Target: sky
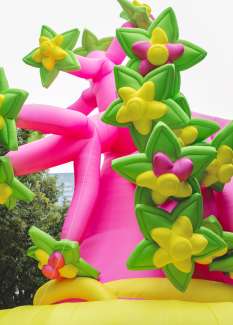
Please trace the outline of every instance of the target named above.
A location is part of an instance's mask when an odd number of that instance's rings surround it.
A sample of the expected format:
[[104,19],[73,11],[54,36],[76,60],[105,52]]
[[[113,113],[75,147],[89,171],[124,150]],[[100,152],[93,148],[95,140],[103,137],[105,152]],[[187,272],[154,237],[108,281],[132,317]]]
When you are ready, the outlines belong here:
[[[88,28],[99,37],[115,35],[115,30],[123,21],[119,18],[120,8],[116,0],[68,0],[64,1],[50,0],[31,1],[27,0],[16,1],[8,0],[1,4],[0,37],[1,41],[0,63],[5,69],[11,86],[27,90],[30,94],[27,103],[36,103],[49,104],[63,108],[67,107],[77,99],[82,90],[87,86],[87,82],[61,72],[53,85],[48,89],[43,89],[40,82],[38,70],[24,64],[21,59],[31,50],[37,46],[41,25],[45,24],[50,26],[59,33],[77,27],[81,30]],[[182,74],[182,91],[188,99],[192,109],[198,112],[220,116],[232,119],[233,115],[233,106],[231,99],[233,80],[233,44],[232,39],[233,21],[232,17],[233,5],[233,0],[216,1],[210,0],[166,0],[156,1],[148,0],[147,2],[153,9],[155,16],[168,6],[172,6],[176,13],[180,28],[180,37],[197,44],[207,50],[208,56],[203,62]],[[57,171],[67,171],[72,169],[71,165],[54,170]]]

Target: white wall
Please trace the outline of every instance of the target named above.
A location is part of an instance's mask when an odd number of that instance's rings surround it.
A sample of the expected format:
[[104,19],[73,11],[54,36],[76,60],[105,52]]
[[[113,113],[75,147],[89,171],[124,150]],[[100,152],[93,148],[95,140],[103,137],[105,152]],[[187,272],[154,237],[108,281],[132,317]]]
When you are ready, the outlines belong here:
[[[78,96],[81,90],[85,86],[86,82],[62,73],[48,90],[43,89],[40,83],[38,70],[25,65],[20,59],[37,45],[37,41],[41,25],[46,24],[60,32],[76,27],[82,29],[86,27],[92,30],[99,36],[113,35],[115,28],[119,26],[122,20],[119,18],[120,8],[116,0],[68,0],[64,1],[54,0],[42,0],[38,1],[24,0],[9,0],[5,1],[1,0],[0,38],[1,42],[0,51],[0,65],[5,67],[11,85],[28,90],[31,94],[27,102],[52,104],[61,107],[65,107],[73,102]],[[233,105],[231,101],[233,90],[233,43],[232,39],[233,21],[232,15],[233,7],[232,0],[215,1],[211,0],[159,0],[155,1],[150,0],[146,1],[152,6],[155,14],[160,12],[168,6],[172,6],[176,12],[179,22],[181,38],[189,40],[205,48],[208,52],[207,58],[199,65],[183,73],[182,91],[187,97],[192,107],[197,111],[209,114],[218,115],[232,119],[233,115]]]

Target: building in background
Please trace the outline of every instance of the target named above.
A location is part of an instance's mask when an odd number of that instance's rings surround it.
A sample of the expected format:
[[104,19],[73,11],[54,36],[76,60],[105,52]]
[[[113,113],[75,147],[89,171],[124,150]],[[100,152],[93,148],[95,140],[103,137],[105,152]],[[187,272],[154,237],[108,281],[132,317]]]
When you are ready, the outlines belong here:
[[57,179],[57,183],[58,187],[61,186],[64,188],[63,193],[59,199],[59,203],[61,203],[65,200],[69,202],[71,202],[74,190],[74,174],[72,173],[50,173],[51,176],[55,176]]

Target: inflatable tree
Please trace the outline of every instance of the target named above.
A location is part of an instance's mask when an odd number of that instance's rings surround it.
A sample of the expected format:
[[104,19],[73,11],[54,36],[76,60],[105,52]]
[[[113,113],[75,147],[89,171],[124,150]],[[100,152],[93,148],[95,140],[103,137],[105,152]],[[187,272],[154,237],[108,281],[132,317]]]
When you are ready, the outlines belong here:
[[[131,324],[176,324],[187,323],[200,324],[205,321],[209,324],[228,324],[233,317],[229,303],[233,301],[232,281],[233,271],[233,226],[231,222],[233,161],[233,123],[218,118],[199,116],[191,111],[187,99],[181,91],[182,73],[204,59],[206,53],[201,47],[180,38],[178,25],[174,11],[170,8],[166,9],[159,15],[154,16],[149,6],[138,1],[117,0],[122,8],[121,17],[127,21],[116,31],[116,37],[99,39],[88,30],[84,30],[81,47],[74,49],[80,31],[75,29],[59,34],[43,25],[37,47],[24,58],[24,62],[39,69],[42,85],[48,88],[61,70],[77,77],[87,79],[89,85],[74,104],[65,109],[44,105],[23,105],[17,116],[9,114],[2,117],[7,126],[7,119],[14,119],[18,127],[48,134],[45,138],[19,147],[18,151],[10,151],[2,160],[3,180],[2,203],[9,205],[12,199],[31,199],[27,189],[20,187],[16,177],[36,172],[71,161],[74,163],[75,183],[74,195],[61,232],[61,240],[57,240],[35,227],[30,228],[29,234],[33,244],[27,254],[36,261],[41,272],[49,281],[36,292],[34,299],[34,307],[0,314],[4,325],[15,317],[23,323],[29,313],[33,316],[33,324],[66,322],[67,314],[73,312],[68,324]],[[100,156],[104,154],[104,163],[100,169]],[[88,115],[97,107],[98,115]],[[2,106],[6,100],[3,91]],[[59,303],[64,304],[47,307]]]

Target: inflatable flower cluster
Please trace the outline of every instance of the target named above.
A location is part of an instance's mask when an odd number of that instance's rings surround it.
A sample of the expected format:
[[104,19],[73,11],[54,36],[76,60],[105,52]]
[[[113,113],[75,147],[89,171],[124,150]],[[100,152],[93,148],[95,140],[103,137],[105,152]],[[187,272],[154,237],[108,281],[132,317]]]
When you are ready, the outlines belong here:
[[[75,48],[80,32],[76,28],[63,33],[55,33],[49,26],[43,26],[39,38],[39,45],[23,59],[26,64],[39,69],[42,86],[48,88],[62,70],[73,76],[87,80],[88,86],[74,103],[66,109],[40,104],[24,104],[27,92],[9,88],[3,69],[0,70],[0,142],[10,151],[0,159],[0,203],[12,209],[18,200],[31,201],[34,195],[15,178],[73,161],[75,187],[73,197],[61,231],[61,240],[57,240],[33,226],[28,233],[34,245],[28,250],[28,256],[34,259],[48,282],[37,290],[34,300],[35,305],[46,305],[67,302],[109,300],[107,305],[92,305],[95,317],[80,304],[76,316],[72,317],[70,325],[87,320],[86,324],[100,320],[96,324],[112,324],[113,314],[121,325],[131,323],[133,319],[138,319],[138,324],[146,324],[149,313],[158,315],[158,324],[179,324],[179,313],[171,312],[170,322],[164,323],[164,316],[168,311],[166,299],[173,310],[175,299],[181,303],[175,310],[188,311],[184,318],[187,324],[192,318],[200,325],[205,318],[207,324],[215,324],[216,320],[210,311],[210,303],[233,301],[233,225],[231,212],[233,207],[232,193],[233,161],[233,123],[222,119],[202,116],[191,112],[188,101],[182,92],[181,73],[205,59],[206,51],[189,41],[180,39],[178,24],[174,11],[169,7],[156,17],[149,6],[138,1],[118,0],[122,8],[121,17],[126,21],[116,31],[116,37],[99,38],[87,29],[83,32],[81,44]],[[16,127],[33,131],[36,140],[18,148]],[[218,304],[211,304],[222,325],[232,318],[231,308],[218,309]],[[11,312],[3,315],[8,325],[12,323]],[[60,321],[59,306],[56,311],[50,313]],[[45,318],[42,310],[37,319],[40,325]],[[205,310],[197,302],[208,303]],[[146,300],[150,300],[151,306],[146,308]],[[56,322],[52,315],[47,322]],[[63,308],[70,311],[70,303]],[[97,107],[96,114],[91,114]]]

